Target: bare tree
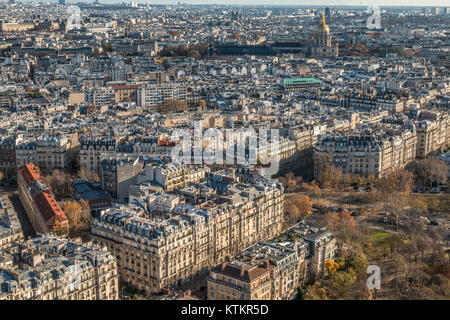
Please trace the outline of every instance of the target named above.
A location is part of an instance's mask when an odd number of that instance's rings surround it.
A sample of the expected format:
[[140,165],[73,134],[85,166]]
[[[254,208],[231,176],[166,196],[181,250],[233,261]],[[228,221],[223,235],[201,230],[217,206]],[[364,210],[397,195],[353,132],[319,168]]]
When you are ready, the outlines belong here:
[[293,223],[297,222],[301,218],[303,218],[308,216],[312,213],[311,208],[312,210],[312,202],[310,198],[306,195],[294,194],[286,197],[285,205],[285,209],[286,219],[289,223]]
[[399,228],[399,224],[401,215],[407,202],[407,196],[412,188],[413,176],[411,172],[401,169],[393,172],[381,178],[376,187],[379,196],[379,200],[383,202],[385,209],[392,215],[397,231]]
[[408,170],[414,173],[415,180],[418,185],[424,187],[431,187],[434,185],[439,185],[447,183],[447,167],[445,162],[441,160],[430,158],[426,158],[428,159],[423,159],[412,162],[407,167]]
[[70,175],[59,170],[57,169],[52,171],[51,175],[45,176],[44,179],[45,183],[50,186],[56,198],[56,199],[60,200],[64,198],[69,198],[73,196],[71,185],[71,180]]
[[64,204],[64,211],[66,215],[69,220],[69,232],[71,237],[82,236],[86,236],[90,228],[91,223],[90,206],[86,201],[82,200],[80,202],[74,201],[66,201]]
[[319,182],[322,187],[341,188],[343,180],[343,176],[342,172],[331,164],[331,159],[329,155],[325,153],[319,153],[315,160],[315,164],[317,177],[316,178]]
[[425,252],[429,247],[428,241],[423,235],[419,235],[415,240],[416,245],[417,249],[421,252],[421,259],[424,260],[424,256]]
[[87,167],[81,167],[79,171],[78,172],[78,176],[81,180],[82,179],[94,182],[99,182],[100,180],[100,179],[97,173],[88,169]]
[[174,112],[186,110],[187,106],[186,102],[177,100],[175,99],[166,99],[162,104],[158,105],[157,110],[160,114],[165,114],[169,112]]

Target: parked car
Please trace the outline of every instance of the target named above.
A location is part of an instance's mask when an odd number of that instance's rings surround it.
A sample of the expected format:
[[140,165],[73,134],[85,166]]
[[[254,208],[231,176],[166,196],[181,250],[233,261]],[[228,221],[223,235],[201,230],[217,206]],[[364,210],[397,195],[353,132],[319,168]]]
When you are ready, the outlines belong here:
[[440,222],[436,220],[431,220],[430,223],[430,225],[437,226],[441,225],[440,224]]

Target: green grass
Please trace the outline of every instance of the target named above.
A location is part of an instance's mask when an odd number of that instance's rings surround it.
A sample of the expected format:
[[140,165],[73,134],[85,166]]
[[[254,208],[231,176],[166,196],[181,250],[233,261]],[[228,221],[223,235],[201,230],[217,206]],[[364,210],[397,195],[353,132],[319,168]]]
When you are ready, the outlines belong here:
[[409,196],[413,200],[419,200],[425,203],[427,203],[426,204],[428,208],[432,208],[436,211],[441,212],[449,212],[450,210],[450,195],[448,194],[440,194],[442,195],[434,194],[427,194],[423,195],[413,194]]
[[390,233],[378,230],[372,230],[369,234],[369,241],[376,247],[385,247],[389,245],[392,238],[392,234]]
[[370,229],[367,235],[365,240],[366,244],[364,245],[363,252],[371,257],[376,260],[382,259],[384,251],[389,249],[393,241],[395,241],[395,236],[394,234],[383,231],[372,229]]

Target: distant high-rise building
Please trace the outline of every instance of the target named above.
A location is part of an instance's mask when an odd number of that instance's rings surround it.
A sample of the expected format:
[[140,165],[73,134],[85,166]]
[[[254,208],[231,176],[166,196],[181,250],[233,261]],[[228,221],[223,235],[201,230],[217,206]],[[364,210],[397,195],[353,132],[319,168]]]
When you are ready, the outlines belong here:
[[326,20],[330,23],[332,22],[332,18],[330,9],[331,8],[327,7],[325,9],[325,16]]
[[15,0],[8,0],[9,5],[10,4],[14,4],[15,2]]
[[440,8],[436,7],[434,8],[432,8],[431,12],[433,13],[431,14],[438,15],[440,12]]

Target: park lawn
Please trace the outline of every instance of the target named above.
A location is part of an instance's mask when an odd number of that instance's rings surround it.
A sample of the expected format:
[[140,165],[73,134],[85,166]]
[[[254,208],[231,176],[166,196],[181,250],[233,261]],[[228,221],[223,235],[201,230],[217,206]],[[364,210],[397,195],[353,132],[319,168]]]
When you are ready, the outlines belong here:
[[369,239],[373,245],[377,247],[377,248],[382,247],[387,247],[390,243],[389,239],[392,239],[392,233],[387,232],[379,230],[372,229],[369,234]]
[[389,250],[391,244],[394,239],[394,234],[387,232],[379,230],[373,229],[369,229],[369,230],[366,236],[365,243],[363,247],[363,252],[368,255],[372,258],[376,260],[382,259],[384,250]]
[[424,195],[420,194],[411,194],[410,196],[412,200],[413,199],[422,201],[427,204],[428,209],[429,208],[434,208],[435,211],[442,212],[449,212],[450,210],[450,194],[428,194]]

